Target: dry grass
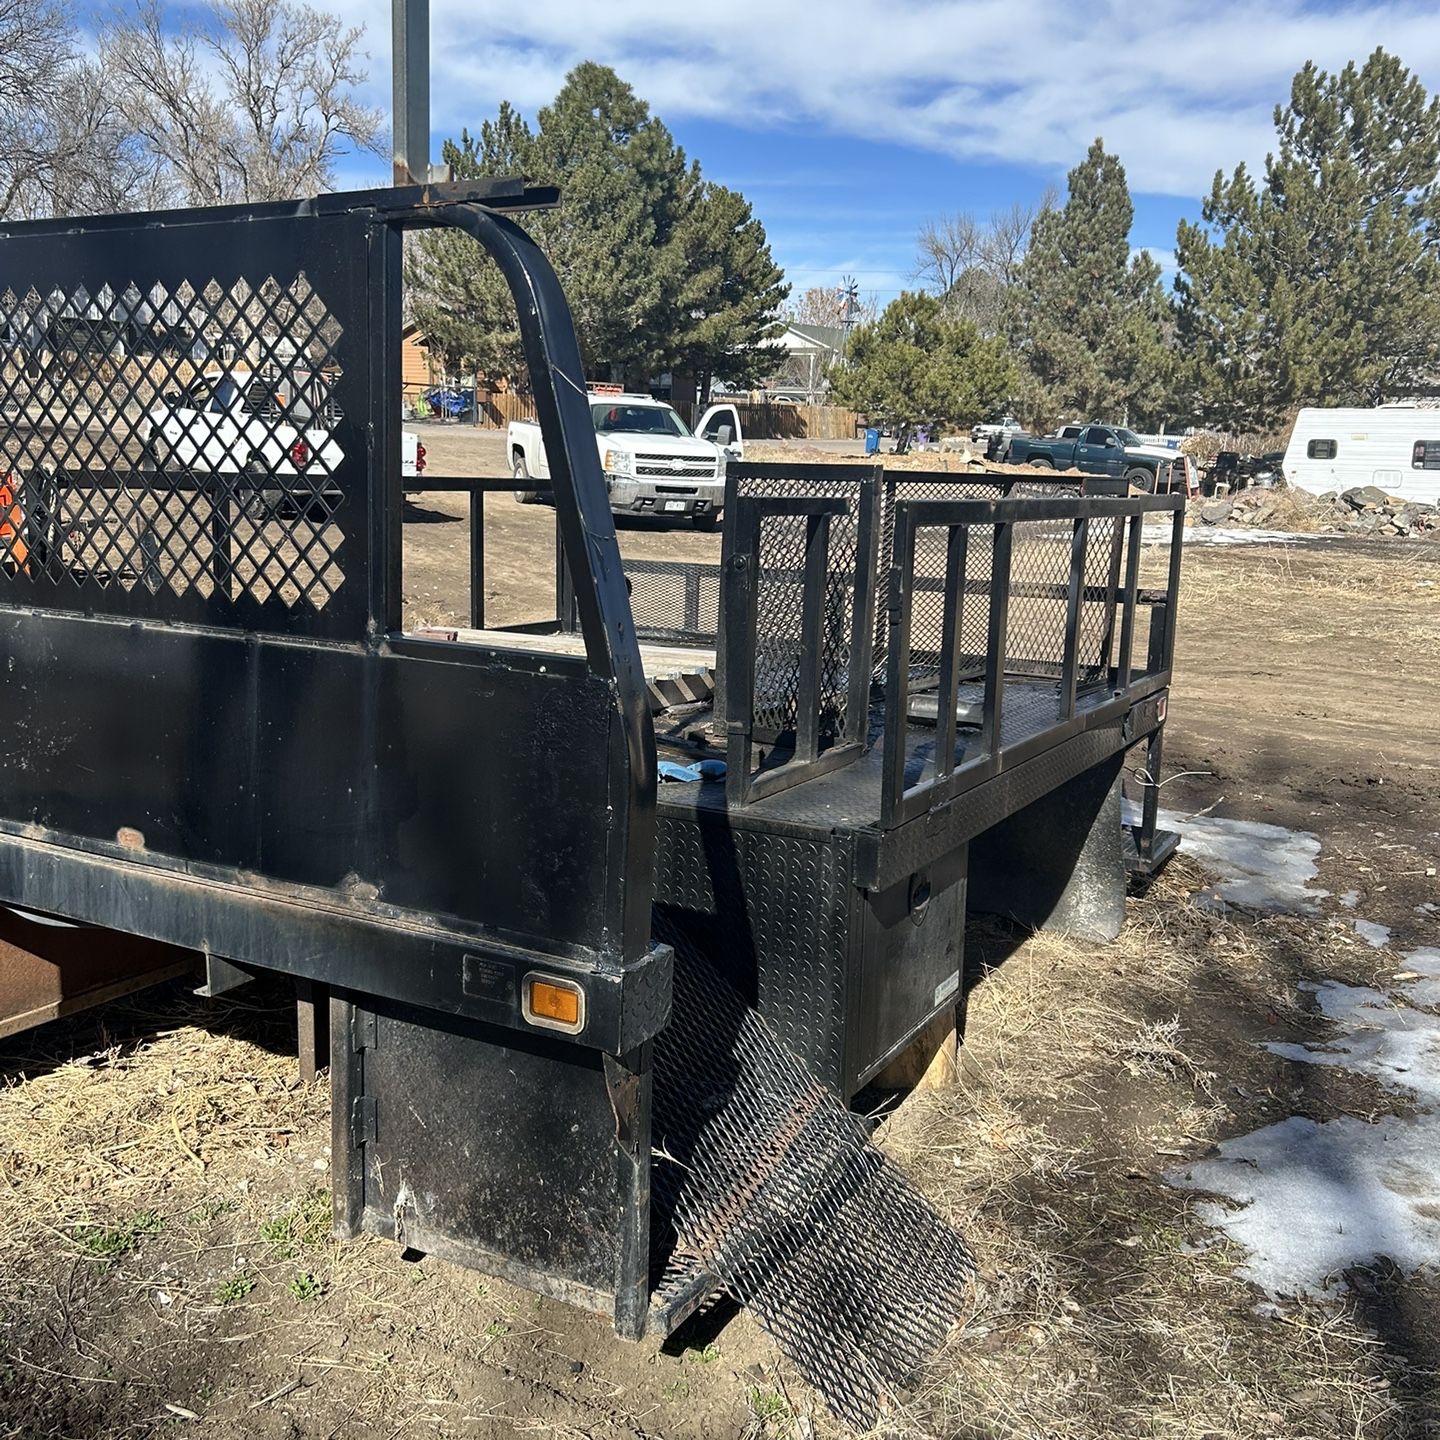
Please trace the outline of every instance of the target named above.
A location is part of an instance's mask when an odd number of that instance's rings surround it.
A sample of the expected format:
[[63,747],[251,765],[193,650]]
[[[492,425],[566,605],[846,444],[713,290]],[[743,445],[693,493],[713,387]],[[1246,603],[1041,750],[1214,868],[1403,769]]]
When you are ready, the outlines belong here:
[[[211,1033],[199,1027],[200,1007],[183,1001],[174,1011],[150,1012],[161,1028],[153,1037],[122,1042],[100,1035],[100,1046],[78,1056],[31,1054],[6,1078],[0,1117],[0,1251],[29,1245],[25,1220],[39,1212],[57,1234],[96,1222],[96,1214],[162,1208],[169,1189],[188,1191],[196,1174],[233,1168],[236,1160],[265,1162],[286,1149],[298,1128],[324,1116],[325,1097],[315,1089],[297,1094],[294,1057],[267,1051],[243,1033]],[[132,1025],[144,1024],[147,1001],[142,998],[124,1017]]]
[[1395,1393],[1401,1363],[1381,1348],[1352,1309],[1302,1303],[1271,1319],[1256,1313],[1256,1294],[1233,1276],[1237,1254],[1190,1218],[1190,1197],[1163,1185],[1163,1170],[1204,1152],[1219,1136],[1249,1128],[1232,1085],[1221,1084],[1205,1038],[1190,1028],[1215,1006],[1216,985],[1276,1014],[1299,1015],[1293,983],[1275,963],[1277,952],[1310,953],[1318,973],[1343,973],[1356,957],[1336,951],[1326,927],[1284,920],[1223,919],[1189,902],[1202,876],[1180,863],[1138,904],[1118,944],[1103,951],[1042,935],[1025,942],[974,992],[961,1083],[951,1090],[913,1098],[887,1125],[886,1144],[971,1237],[981,1268],[975,1308],[907,1404],[879,1433],[896,1436],[1071,1437],[1378,1436],[1421,1433]]
[[[407,1267],[382,1243],[330,1240],[324,1178],[328,1090],[294,1085],[292,1056],[275,1043],[289,1016],[236,1010],[212,1033],[172,990],[164,1008],[131,1012],[132,1038],[108,1036],[67,1056],[64,1027],[10,1080],[0,1107],[0,1366],[13,1393],[111,1389],[118,1378],[150,1402],[204,1415],[287,1417],[293,1433],[478,1435],[803,1437],[838,1433],[821,1407],[742,1318],[700,1355],[648,1358],[609,1339],[605,1325],[435,1261]],[[1189,1218],[1190,1197],[1163,1185],[1163,1169],[1250,1125],[1211,1028],[1219,994],[1237,1009],[1303,1023],[1294,982],[1308,972],[1371,979],[1380,959],[1319,922],[1221,917],[1189,902],[1205,877],[1182,858],[1132,910],[1120,942],[1108,948],[984,927],[972,933],[972,954],[994,967],[973,993],[963,1076],[955,1088],[914,1098],[884,1124],[881,1140],[971,1238],[981,1266],[973,1312],[879,1435],[976,1440],[1017,1437],[1376,1437],[1417,1433],[1397,1360],[1370,1339],[1351,1310],[1298,1305],[1277,1319],[1255,1313],[1256,1295],[1232,1275],[1236,1256]],[[72,1399],[65,1423],[9,1433],[120,1435],[138,1411],[77,1427]],[[701,1428],[697,1414],[729,1399],[720,1428]],[[766,1368],[736,1363],[752,1341]],[[165,1354],[191,1356],[188,1370],[169,1369]]]
[[277,983],[202,1007],[177,985],[6,1042],[14,1059],[0,1095],[0,1438],[128,1436],[197,1416],[225,1436],[565,1435],[586,1437],[683,1434],[686,1414],[720,1413],[726,1435],[739,1434],[752,1391],[760,1397],[756,1436],[782,1434],[779,1411],[762,1397],[782,1386],[771,1347],[744,1316],[699,1358],[620,1345],[604,1321],[431,1258],[408,1264],[393,1245],[371,1238],[339,1242],[330,1234],[329,1087],[295,1081],[293,998]]
[[[1320,565],[1313,551],[1302,557],[1284,545],[1239,547],[1184,562],[1180,625],[1243,622],[1249,631],[1262,624],[1267,648],[1275,644],[1312,646],[1328,639],[1373,641],[1378,623],[1387,629],[1386,663],[1392,663],[1391,643],[1408,655],[1440,658],[1440,547],[1376,542],[1376,550],[1359,554],[1319,540]],[[1142,561],[1142,584],[1159,584],[1164,552],[1154,546]]]

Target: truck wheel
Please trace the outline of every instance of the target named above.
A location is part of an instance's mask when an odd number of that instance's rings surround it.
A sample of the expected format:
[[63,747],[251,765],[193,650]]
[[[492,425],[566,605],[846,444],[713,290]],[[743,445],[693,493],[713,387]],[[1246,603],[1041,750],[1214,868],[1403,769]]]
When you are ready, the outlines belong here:
[[517,453],[514,458],[513,469],[513,476],[517,484],[514,490],[514,497],[517,502],[523,504],[535,503],[536,498],[536,491],[524,487],[524,482],[529,481],[530,477],[523,454]]
[[1047,469],[1051,470],[1055,469],[1055,463],[1050,457],[1044,456],[1034,456],[1027,462],[1031,467]]
[[695,529],[702,532],[711,533],[718,529],[722,511],[704,511],[693,517],[693,524]]
[[1133,467],[1125,472],[1125,479],[1128,486],[1147,492],[1153,492],[1155,488],[1155,478],[1154,473],[1143,467]]

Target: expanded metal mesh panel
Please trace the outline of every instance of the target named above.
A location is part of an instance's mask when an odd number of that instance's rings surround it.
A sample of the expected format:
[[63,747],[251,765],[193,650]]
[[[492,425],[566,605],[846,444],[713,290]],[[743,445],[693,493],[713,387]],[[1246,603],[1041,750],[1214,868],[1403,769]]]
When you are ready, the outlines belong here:
[[1073,522],[1063,520],[1018,523],[1014,526],[1009,590],[1006,641],[1006,671],[1012,674],[1059,676],[1062,672],[1067,640],[1067,614],[1072,558]]
[[[947,542],[943,531],[930,530],[917,533],[911,609],[910,676],[912,686],[925,687],[938,679],[944,604]],[[925,475],[914,480],[899,474],[886,476],[882,492],[880,574],[886,584],[894,565],[894,522],[896,501],[913,499],[999,499],[1004,492],[1004,483],[985,476]],[[962,596],[960,620],[961,673],[967,673],[983,665],[989,627],[990,536],[973,531],[969,538],[966,567],[967,588],[976,592]],[[883,676],[890,646],[884,595],[877,609],[875,672],[877,679]]]
[[622,563],[627,582],[636,635],[638,639],[713,646],[718,641],[721,569],[718,565],[625,559]]
[[[755,653],[754,731],[757,737],[776,736],[795,729],[799,712],[804,575],[807,523],[803,517],[771,517],[762,522]],[[841,516],[831,521],[822,614],[819,700],[820,732],[827,740],[845,739],[851,624],[855,599],[856,527],[852,516]]]
[[283,217],[243,226],[219,221],[62,235],[17,234],[7,238],[7,287],[0,291],[0,602],[321,634],[350,629],[364,601],[366,507],[354,492],[366,474],[364,432],[346,413],[364,408],[369,355],[351,356],[345,336],[364,336],[363,270],[341,270],[334,232],[348,217],[300,220]]
[[[1039,521],[1016,524],[1013,543],[1007,634],[1007,671],[1020,674],[1058,675],[1064,660],[1071,532],[1069,521]],[[924,686],[937,680],[944,611],[947,536],[940,528],[917,533],[911,607],[910,661],[912,685]],[[1081,493],[1078,485],[994,479],[990,477],[928,475],[915,481],[887,476],[882,507],[882,575],[893,560],[895,502],[910,499],[946,499],[1053,498]],[[987,654],[993,569],[993,532],[987,527],[972,527],[966,536],[965,592],[961,599],[959,636],[960,674],[980,674]],[[1082,610],[1080,675],[1082,685],[1095,679],[1100,630],[1104,628],[1103,606],[1092,615],[1088,605]],[[888,637],[883,610],[877,626],[877,674],[883,673]],[[1093,547],[1087,547],[1087,564],[1093,557]]]
[[[826,743],[847,739],[846,699],[859,558],[861,485],[868,472],[858,470],[854,479],[809,477],[803,465],[782,472],[772,467],[738,477],[735,494],[741,498],[843,498],[851,503],[847,514],[830,518],[822,626],[820,689],[820,729]],[[807,522],[804,517],[767,517],[762,524],[759,564],[755,667],[754,735],[758,739],[792,732],[797,724],[802,657],[802,623]]]
[[343,535],[329,517],[339,497],[308,489],[293,489],[278,500],[237,477],[215,476],[182,490],[170,474],[151,484],[144,475],[108,483],[101,477],[69,482],[41,473],[15,487],[21,500],[11,508],[9,525],[0,525],[7,571],[54,583],[62,600],[86,587],[127,593],[141,586],[153,595],[239,598],[242,594],[262,604],[274,599],[289,609],[303,605],[322,610],[345,580],[338,558]]
[[710,966],[682,946],[677,953],[673,1018],[654,1046],[654,1190],[658,1209],[672,1216],[679,1242],[661,1293],[703,1269],[748,1308],[840,1418],[861,1431],[876,1424],[887,1392],[907,1384],[960,1316],[974,1273],[974,1262],[965,1243],[893,1164],[868,1141],[858,1121],[801,1065]]
[[1083,585],[1077,632],[1077,685],[1081,690],[1103,684],[1109,677],[1115,634],[1116,604],[1122,571],[1121,566],[1124,524],[1113,518],[1101,518],[1090,521],[1083,566]]

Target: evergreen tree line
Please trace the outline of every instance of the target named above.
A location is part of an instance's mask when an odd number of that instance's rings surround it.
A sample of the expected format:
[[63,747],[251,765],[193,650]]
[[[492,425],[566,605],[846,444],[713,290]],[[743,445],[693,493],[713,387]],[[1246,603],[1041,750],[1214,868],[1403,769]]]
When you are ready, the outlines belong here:
[[1275,108],[1277,143],[1258,180],[1243,166],[1216,176],[1199,221],[1178,226],[1174,295],[1167,294],[1156,261],[1129,248],[1133,208],[1123,168],[1098,139],[1070,175],[1064,204],[1042,203],[1024,236],[1013,210],[981,226],[967,216],[949,216],[920,232],[918,272],[926,291],[901,295],[870,328],[856,333],[833,385],[836,399],[885,418],[963,424],[1010,406],[1031,429],[1086,418],[1124,422],[1143,429],[1200,423],[1243,432],[1274,427],[1303,405],[1367,405],[1440,394],[1440,103],[1393,55],[1380,50],[1332,75],[1309,63],[1293,79],[1289,104]]

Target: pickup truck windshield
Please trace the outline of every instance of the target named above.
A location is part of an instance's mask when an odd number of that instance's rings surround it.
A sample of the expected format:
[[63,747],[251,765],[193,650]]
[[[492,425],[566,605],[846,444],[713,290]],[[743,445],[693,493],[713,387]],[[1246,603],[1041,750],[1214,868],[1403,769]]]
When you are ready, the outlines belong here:
[[591,408],[594,427],[598,433],[641,433],[660,434],[685,438],[691,433],[676,412],[667,407],[618,404],[593,404]]
[[1137,434],[1127,429],[1118,428],[1114,432],[1123,447],[1140,446],[1142,442]]

